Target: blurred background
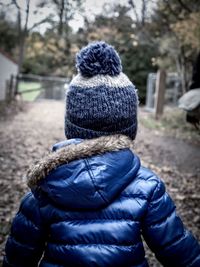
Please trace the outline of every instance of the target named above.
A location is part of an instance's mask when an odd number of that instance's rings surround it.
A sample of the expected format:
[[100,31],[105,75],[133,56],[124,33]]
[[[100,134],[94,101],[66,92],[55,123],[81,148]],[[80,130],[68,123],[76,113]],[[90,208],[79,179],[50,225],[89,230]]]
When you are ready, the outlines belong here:
[[[139,117],[140,125],[137,139],[135,143],[135,150],[141,156],[143,164],[158,173],[165,182],[168,190],[176,202],[178,212],[189,229],[200,241],[200,132],[199,128],[200,116],[200,0],[101,0],[97,1],[89,0],[2,0],[0,4],[0,181],[0,264],[3,258],[5,241],[10,228],[10,223],[19,205],[20,198],[28,190],[24,176],[28,167],[36,160],[45,155],[54,143],[64,139],[64,102],[65,92],[72,77],[76,74],[75,63],[75,57],[80,48],[92,41],[103,40],[114,46],[119,53],[123,64],[123,70],[138,89],[140,101]],[[160,265],[147,248],[147,255],[150,265],[155,267]]]
[[[192,68],[199,52],[200,40],[200,0],[182,0],[178,1],[168,0],[141,0],[137,1],[129,0],[108,1],[104,0],[97,1],[87,0],[48,0],[5,0],[0,3],[1,10],[0,15],[0,48],[6,53],[18,64],[18,73],[48,76],[57,76],[71,79],[75,71],[74,62],[77,51],[88,42],[98,40],[104,40],[112,44],[119,51],[124,68],[124,72],[132,79],[139,89],[141,103],[145,103],[147,78],[149,73],[154,72],[159,68],[164,68],[169,72],[175,72],[180,80],[181,90],[180,94],[185,93],[190,86],[192,75]],[[24,86],[20,86],[20,90],[25,90]]]

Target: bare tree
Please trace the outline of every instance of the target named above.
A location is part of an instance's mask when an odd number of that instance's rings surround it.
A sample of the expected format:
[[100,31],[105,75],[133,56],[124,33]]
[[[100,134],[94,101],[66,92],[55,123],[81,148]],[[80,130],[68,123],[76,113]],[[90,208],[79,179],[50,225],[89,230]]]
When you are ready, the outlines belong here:
[[43,23],[50,21],[50,16],[48,16],[40,21],[34,24],[29,28],[28,29],[28,24],[30,12],[30,4],[31,0],[26,0],[25,15],[24,25],[22,22],[22,19],[24,11],[19,5],[17,0],[11,0],[11,3],[16,7],[17,11],[17,17],[18,35],[19,46],[18,65],[18,73],[20,73],[21,72],[24,60],[26,47],[26,39],[30,31],[31,31],[36,27],[42,24]]
[[136,8],[135,1],[133,0],[129,0],[129,2],[128,2],[132,9],[134,13],[136,20],[136,21],[138,24],[140,20],[139,19],[139,15]]
[[[196,12],[200,11],[199,1],[191,1],[193,2],[180,0],[174,1],[166,0],[162,0],[162,1],[164,5],[164,9],[162,15],[167,17],[168,23],[169,25],[175,22],[180,21],[184,21],[188,16],[194,12]],[[177,52],[175,56],[174,54],[174,57],[176,61],[177,71],[179,74],[181,78],[181,80],[182,90],[184,94],[189,86],[190,75],[189,71],[188,71],[191,64],[191,57],[190,59],[191,50],[188,54],[188,50],[187,48],[182,41],[178,37],[175,31],[173,31],[170,27],[169,30],[170,35],[175,37],[177,41]]]
[[17,1],[16,0],[12,0],[13,3],[17,9],[17,17],[18,31],[19,45],[19,49],[18,66],[18,73],[22,72],[21,71],[22,66],[24,59],[25,46],[25,42],[27,35],[27,29],[29,16],[30,0],[26,0],[25,20],[24,27],[22,24],[22,11]]
[[63,32],[63,30],[64,16],[64,12],[66,7],[65,7],[66,5],[65,0],[60,0],[60,2],[57,0],[53,0],[56,5],[57,5],[59,16],[59,24],[58,31],[61,36]]
[[58,25],[57,30],[58,28],[58,33],[60,36],[64,34],[64,33],[67,34],[68,24],[71,19],[73,19],[74,16],[76,12],[82,11],[82,2],[85,0],[75,0],[77,1],[71,0],[49,0],[51,1],[45,0],[40,0],[38,7],[50,6],[54,5],[56,12],[55,12],[58,19]]
[[141,27],[143,27],[145,24],[147,16],[147,7],[149,0],[142,0],[141,12],[139,12],[137,7],[136,5],[136,1],[132,0],[129,0],[128,2],[134,13],[137,25]]

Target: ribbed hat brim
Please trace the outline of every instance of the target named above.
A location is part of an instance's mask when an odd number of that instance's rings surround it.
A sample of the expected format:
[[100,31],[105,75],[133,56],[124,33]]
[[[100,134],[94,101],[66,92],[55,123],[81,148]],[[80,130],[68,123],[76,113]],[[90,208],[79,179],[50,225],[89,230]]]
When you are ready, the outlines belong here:
[[130,138],[134,140],[136,136],[137,132],[137,120],[130,126],[119,131],[111,132],[101,131],[97,131],[90,129],[83,128],[70,122],[66,117],[65,120],[65,134],[68,139],[79,137],[78,138],[86,139],[90,139],[102,136],[106,136],[116,134],[123,134],[130,137]]

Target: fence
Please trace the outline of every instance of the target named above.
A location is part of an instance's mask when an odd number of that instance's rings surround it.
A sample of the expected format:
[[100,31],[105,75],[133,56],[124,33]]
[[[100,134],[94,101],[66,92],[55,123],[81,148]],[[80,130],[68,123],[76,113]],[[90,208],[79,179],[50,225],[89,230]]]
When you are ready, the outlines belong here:
[[6,81],[6,91],[5,100],[8,102],[12,101],[15,97],[16,93],[17,79],[17,77],[13,75],[11,75],[9,80]]
[[[180,78],[177,73],[167,73],[166,78],[165,88],[164,99],[165,104],[176,106],[179,98],[180,97],[182,93],[181,88],[181,82]],[[155,109],[156,99],[156,84],[157,74],[155,73],[149,73],[147,81],[147,90],[146,105],[146,109],[152,111]]]
[[41,76],[29,74],[20,74],[18,77],[16,94],[20,95],[21,96],[23,100],[34,101],[40,99],[51,99],[60,100],[64,99],[66,88],[68,87],[69,79],[61,77],[47,76]]

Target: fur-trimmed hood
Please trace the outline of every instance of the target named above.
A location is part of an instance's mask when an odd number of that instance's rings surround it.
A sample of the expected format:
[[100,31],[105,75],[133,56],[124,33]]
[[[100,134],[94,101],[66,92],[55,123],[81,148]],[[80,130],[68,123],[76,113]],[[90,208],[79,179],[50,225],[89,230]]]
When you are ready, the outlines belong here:
[[104,136],[94,139],[85,140],[75,139],[68,140],[57,144],[54,147],[55,152],[52,152],[47,156],[39,161],[28,170],[27,175],[28,185],[33,192],[45,192],[49,198],[58,204],[72,208],[96,208],[110,203],[111,199],[131,182],[140,166],[139,159],[133,153],[133,141],[124,135],[112,135],[110,136]]

